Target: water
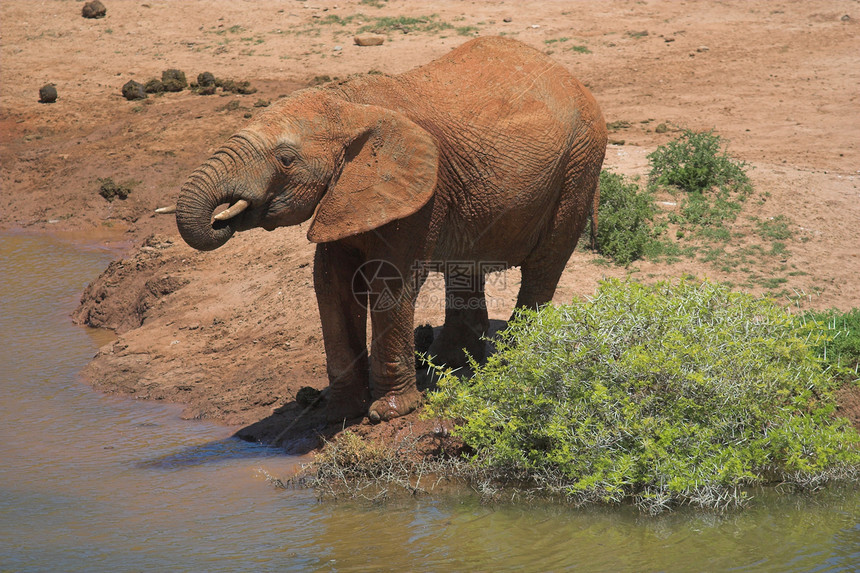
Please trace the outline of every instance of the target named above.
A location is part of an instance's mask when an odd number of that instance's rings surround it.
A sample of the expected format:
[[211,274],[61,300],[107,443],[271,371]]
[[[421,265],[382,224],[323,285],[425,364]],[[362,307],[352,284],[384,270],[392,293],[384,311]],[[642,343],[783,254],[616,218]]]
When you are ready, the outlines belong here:
[[259,469],[279,477],[290,475],[302,461],[230,438],[234,428],[178,419],[178,408],[100,395],[81,382],[77,374],[107,337],[102,333],[72,325],[67,318],[83,288],[108,262],[111,254],[95,249],[81,249],[40,235],[0,234],[0,477],[0,571],[368,571],[391,570],[428,571],[729,571],[856,571],[860,566],[860,490],[835,490],[812,497],[770,496],[744,511],[722,516],[685,510],[653,519],[628,509],[575,510],[548,506],[482,506],[471,498],[420,499],[375,506],[357,503],[318,503],[310,491],[273,489]]

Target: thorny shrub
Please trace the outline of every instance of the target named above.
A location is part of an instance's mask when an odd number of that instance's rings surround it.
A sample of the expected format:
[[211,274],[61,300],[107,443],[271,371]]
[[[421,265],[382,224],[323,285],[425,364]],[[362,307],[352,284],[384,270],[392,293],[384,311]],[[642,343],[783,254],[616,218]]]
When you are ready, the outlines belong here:
[[472,364],[475,374],[470,380],[443,371],[437,390],[429,396],[428,414],[457,420],[456,435],[475,451],[473,462],[493,468],[500,474],[524,475],[551,493],[562,494],[575,503],[632,501],[653,513],[682,502],[715,509],[744,503],[746,486],[778,480],[812,488],[833,479],[856,476],[860,465],[860,437],[845,419],[834,417],[833,379],[825,375],[815,351],[815,335],[784,310],[769,301],[729,290],[726,286],[687,280],[650,286],[613,280],[602,283],[593,299],[518,313],[496,343],[498,350],[484,365]]

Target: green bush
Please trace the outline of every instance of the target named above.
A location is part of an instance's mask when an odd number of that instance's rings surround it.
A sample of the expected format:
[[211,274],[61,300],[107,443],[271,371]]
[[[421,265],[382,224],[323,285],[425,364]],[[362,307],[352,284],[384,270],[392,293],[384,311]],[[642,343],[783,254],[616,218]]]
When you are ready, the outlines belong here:
[[814,331],[823,332],[825,336],[817,336],[814,340],[814,349],[820,358],[831,370],[835,376],[843,380],[857,382],[860,377],[860,308],[855,308],[847,312],[843,312],[836,309],[822,311],[810,311],[801,316],[801,322],[805,325],[810,326]]
[[633,500],[653,512],[679,502],[715,508],[744,502],[746,485],[780,480],[811,487],[826,480],[854,476],[860,466],[860,437],[845,419],[833,417],[832,379],[825,375],[808,339],[811,333],[792,316],[769,301],[738,293],[718,284],[683,281],[675,286],[664,282],[653,287],[610,280],[602,283],[593,299],[521,312],[501,335],[496,352],[483,367],[473,363],[474,378],[463,380],[450,371],[442,374],[437,390],[429,396],[428,413],[457,420],[456,434],[474,450],[474,462],[536,484],[544,491],[562,494],[577,502]]
[[647,156],[651,164],[649,179],[651,184],[675,187],[684,191],[703,193],[714,188],[735,191],[749,190],[749,180],[745,172],[746,163],[733,160],[722,149],[721,138],[712,131],[696,132],[686,129],[678,139],[661,146]]
[[636,183],[626,183],[622,175],[602,170],[600,177],[600,200],[598,211],[597,251],[612,259],[616,264],[625,266],[642,257],[653,235],[652,222],[656,209],[652,195],[646,191],[642,191]]
[[753,190],[745,172],[746,164],[732,159],[723,151],[720,137],[712,131],[700,132],[685,130],[679,138],[659,147],[648,156],[651,166],[649,184],[651,188],[664,186],[686,192],[686,196],[681,200],[680,213],[670,216],[670,222],[683,225],[688,224],[699,227],[721,227],[724,221],[733,221],[741,210],[740,202]]

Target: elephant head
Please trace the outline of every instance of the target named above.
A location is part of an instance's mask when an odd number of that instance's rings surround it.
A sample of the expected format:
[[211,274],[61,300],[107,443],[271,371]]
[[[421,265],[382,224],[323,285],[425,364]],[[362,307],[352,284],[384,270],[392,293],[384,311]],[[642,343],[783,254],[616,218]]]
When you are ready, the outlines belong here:
[[302,91],[277,103],[232,137],[189,177],[182,187],[176,206],[176,219],[181,236],[191,246],[200,250],[213,250],[224,244],[236,231],[259,227],[269,230],[312,220],[307,235],[312,242],[328,242],[371,230],[416,212],[431,199],[436,183],[438,151],[435,142],[429,133],[400,113],[379,107],[342,101],[320,88]]

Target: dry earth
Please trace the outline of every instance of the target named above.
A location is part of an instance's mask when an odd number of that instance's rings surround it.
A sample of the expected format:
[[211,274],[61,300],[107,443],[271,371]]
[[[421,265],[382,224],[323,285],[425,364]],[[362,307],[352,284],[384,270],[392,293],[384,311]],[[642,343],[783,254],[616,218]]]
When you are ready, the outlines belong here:
[[[754,292],[807,293],[807,308],[860,306],[860,64],[860,3],[854,0],[738,1],[421,2],[356,0],[147,2],[106,0],[107,17],[93,21],[81,17],[82,1],[0,2],[0,229],[57,234],[76,241],[97,241],[116,246],[121,257],[85,293],[76,321],[116,329],[118,339],[101,350],[84,374],[101,390],[186,404],[186,417],[215,419],[245,427],[238,433],[249,438],[270,440],[297,418],[296,391],[303,386],[325,387],[325,362],[311,279],[312,250],[303,227],[241,234],[215,253],[195,253],[180,240],[172,218],[152,215],[153,208],[172,202],[183,179],[265,103],[327,76],[341,78],[374,70],[395,74],[432,60],[474,35],[506,34],[550,53],[590,87],[609,121],[630,123],[612,130],[605,166],[631,177],[648,173],[647,153],[676,137],[679,128],[714,129],[729,143],[729,152],[751,165],[755,194],[746,206],[729,249],[740,249],[754,241],[754,222],[783,214],[791,223],[786,253],[745,265],[683,259],[675,264],[640,262],[628,269],[607,266],[586,250],[575,253],[557,291],[556,302],[591,293],[602,276],[629,276],[648,281],[689,273],[732,282]],[[182,69],[192,82],[201,72],[253,83],[256,94],[200,96],[186,90],[127,102],[119,92],[130,78],[144,83],[169,68]],[[383,46],[358,47],[351,40],[361,26],[384,27],[381,17],[421,17],[423,26],[445,23],[433,30],[386,29]],[[516,270],[494,278],[489,293],[491,319],[508,318],[519,282]],[[442,316],[440,280],[431,280],[420,298],[417,321],[439,326]],[[317,444],[310,431],[321,429],[312,411],[286,434],[289,449],[308,450]],[[100,178],[132,183],[128,199],[109,202],[99,195]],[[416,416],[390,424],[357,426],[384,438],[409,429]],[[39,104],[39,87],[54,82],[60,96],[54,104]],[[671,127],[666,134],[654,131],[661,122]]]

